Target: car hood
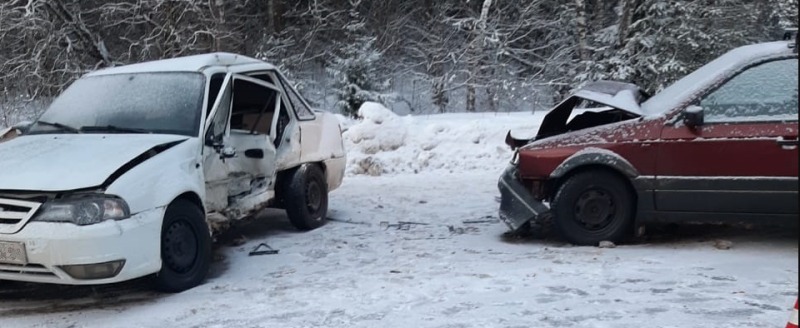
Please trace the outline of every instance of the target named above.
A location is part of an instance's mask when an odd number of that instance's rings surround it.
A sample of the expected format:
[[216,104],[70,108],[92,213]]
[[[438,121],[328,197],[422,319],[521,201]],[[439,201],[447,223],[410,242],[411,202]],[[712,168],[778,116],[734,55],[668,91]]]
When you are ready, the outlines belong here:
[[116,172],[128,163],[133,161],[150,150],[157,149],[162,152],[166,148],[158,146],[174,144],[188,139],[190,137],[173,135],[89,134],[72,134],[62,135],[44,134],[18,137],[0,144],[0,190],[37,191],[67,191],[101,186]]

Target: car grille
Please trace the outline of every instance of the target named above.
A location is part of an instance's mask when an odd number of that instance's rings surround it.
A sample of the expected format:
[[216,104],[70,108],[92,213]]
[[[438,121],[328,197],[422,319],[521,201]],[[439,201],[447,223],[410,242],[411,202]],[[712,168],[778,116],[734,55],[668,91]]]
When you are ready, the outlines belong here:
[[20,275],[37,276],[56,276],[55,274],[45,267],[41,265],[35,264],[20,265],[6,264],[0,264],[0,273]]
[[0,234],[12,234],[18,232],[27,223],[40,207],[42,203],[18,200],[4,198],[0,198]]

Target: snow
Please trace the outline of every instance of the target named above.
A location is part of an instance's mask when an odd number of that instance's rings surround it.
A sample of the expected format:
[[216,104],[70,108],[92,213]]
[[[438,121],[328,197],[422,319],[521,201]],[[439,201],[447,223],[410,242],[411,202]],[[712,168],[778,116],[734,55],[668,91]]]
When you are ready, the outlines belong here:
[[346,130],[344,134],[345,148],[349,150],[348,157],[348,174],[353,175],[365,174],[375,175],[437,171],[446,172],[475,169],[500,170],[507,164],[513,152],[504,142],[506,134],[509,130],[514,130],[516,135],[534,135],[545,112],[529,113],[500,113],[444,114],[424,116],[398,116],[379,104],[367,103],[358,111],[363,120],[355,121],[340,118]]
[[263,70],[273,70],[275,67],[262,61],[241,55],[222,52],[197,55],[146,62],[109,68],[95,71],[86,75],[91,76],[130,73],[155,72],[176,72],[180,71],[193,72],[197,72],[211,66],[229,66],[249,64],[258,64],[263,65]]
[[[508,128],[535,128],[543,114],[454,114],[408,117],[398,117],[374,105],[362,109],[363,122],[341,119],[347,130],[348,156],[356,162],[369,157],[383,165],[378,177],[350,171],[342,186],[331,194],[328,225],[306,233],[292,229],[282,211],[266,211],[260,219],[235,228],[231,235],[242,236],[243,244],[235,247],[226,237],[217,250],[211,276],[205,284],[179,294],[155,294],[142,281],[102,287],[71,287],[0,282],[0,327],[403,327],[608,327],[633,328],[649,322],[656,327],[775,327],[785,324],[797,295],[798,277],[797,229],[682,227],[674,232],[650,231],[647,239],[614,248],[574,247],[550,238],[506,236],[507,227],[497,219],[497,179],[511,156],[502,141]],[[262,241],[281,251],[277,255],[247,256]],[[714,246],[719,240],[732,242],[732,249],[720,250]]]

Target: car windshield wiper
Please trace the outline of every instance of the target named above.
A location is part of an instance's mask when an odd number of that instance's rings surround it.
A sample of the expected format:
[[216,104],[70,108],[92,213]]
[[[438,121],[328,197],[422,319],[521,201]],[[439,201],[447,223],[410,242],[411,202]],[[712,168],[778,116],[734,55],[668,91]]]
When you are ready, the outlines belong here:
[[123,133],[128,133],[149,134],[153,132],[145,129],[136,128],[122,127],[111,125],[106,125],[102,126],[83,126],[78,130],[85,132],[100,132]]
[[80,130],[74,127],[66,125],[60,123],[56,123],[43,121],[37,121],[36,124],[40,124],[50,126],[66,131],[73,133],[81,133]]

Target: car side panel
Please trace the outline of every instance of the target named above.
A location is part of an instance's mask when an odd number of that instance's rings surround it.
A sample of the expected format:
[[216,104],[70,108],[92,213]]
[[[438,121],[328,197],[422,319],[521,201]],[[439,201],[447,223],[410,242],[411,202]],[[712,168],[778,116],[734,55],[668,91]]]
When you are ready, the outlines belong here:
[[200,140],[196,138],[191,138],[177,145],[172,148],[149,159],[128,171],[117,179],[107,188],[106,193],[119,196],[126,200],[132,214],[169,205],[176,197],[187,192],[192,192],[198,195],[200,199],[205,199],[205,188],[202,168],[200,165],[199,150],[202,146]]
[[679,123],[664,128],[658,154],[658,169],[656,199],[656,208],[660,211],[717,212],[732,212],[774,214],[786,214],[797,213],[798,154],[797,146],[782,145],[780,140],[797,139],[797,122],[762,122],[762,123],[710,124],[694,130]]
[[[558,176],[566,174],[571,170],[587,164],[605,164],[601,155],[593,161],[591,156],[584,158],[575,165],[568,165],[565,161],[580,151],[590,147],[604,149],[611,153],[616,154],[626,162],[624,166],[630,166],[640,175],[653,175],[655,171],[655,149],[654,144],[658,138],[664,119],[653,119],[649,120],[635,119],[611,125],[579,131],[543,140],[522,148],[519,153],[519,168],[520,176],[524,179],[549,179],[556,170],[565,172],[557,174]],[[564,165],[570,166],[567,170]]]
[[301,147],[300,162],[305,163],[319,162],[325,164],[326,168],[326,174],[329,190],[337,188],[341,183],[344,171],[345,155],[339,122],[333,115],[328,113],[318,112],[314,120],[300,121]]

